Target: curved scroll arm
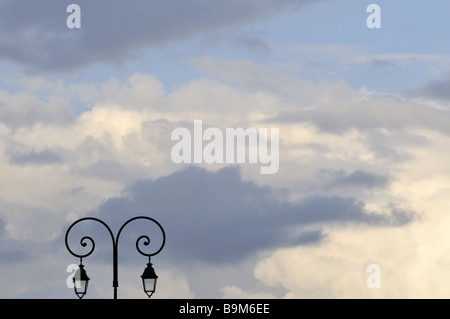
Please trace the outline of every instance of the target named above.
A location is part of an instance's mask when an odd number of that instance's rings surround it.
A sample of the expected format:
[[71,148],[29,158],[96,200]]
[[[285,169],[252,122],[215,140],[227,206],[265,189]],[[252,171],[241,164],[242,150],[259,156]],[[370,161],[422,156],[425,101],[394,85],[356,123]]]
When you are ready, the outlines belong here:
[[156,255],[162,250],[165,244],[166,236],[165,237],[165,232],[163,228],[157,221],[152,218],[145,216],[138,216],[128,220],[128,221],[124,223],[118,232],[116,239],[116,245],[118,244],[119,238],[122,231],[125,226],[131,222],[138,219],[143,219],[151,221],[157,225],[160,229],[162,233],[163,239],[160,248],[153,253],[146,253],[142,251],[139,247],[139,242],[141,242],[142,240],[143,245],[148,246],[150,243],[150,239],[147,235],[143,235],[139,237],[136,241],[136,248],[140,254],[149,257]]
[[81,238],[80,242],[81,246],[86,247],[87,245],[86,241],[90,242],[92,246],[90,250],[85,254],[78,254],[72,251],[69,246],[68,241],[68,236],[71,230],[74,226],[80,222],[87,220],[92,220],[100,223],[104,226],[105,226],[109,233],[111,237],[113,244],[114,245],[115,245],[113,233],[112,232],[108,225],[101,220],[93,217],[86,217],[80,219],[76,221],[70,226],[66,232],[65,238],[65,242],[67,250],[74,256],[79,258],[83,258],[88,256],[92,254],[95,248],[95,243],[93,239],[89,236],[85,236]]
[[120,235],[124,227],[131,222],[138,219],[144,219],[149,220],[156,224],[160,229],[162,233],[163,237],[162,243],[159,249],[153,253],[148,254],[142,251],[139,247],[139,243],[142,241],[143,245],[148,246],[150,243],[150,238],[146,235],[141,236],[137,239],[136,244],[136,248],[140,254],[149,257],[156,255],[162,250],[165,244],[166,237],[165,232],[163,228],[157,221],[152,218],[145,216],[138,216],[128,220],[128,221],[123,224],[118,232],[117,236],[115,239],[110,227],[106,223],[101,220],[97,218],[92,217],[88,217],[82,218],[76,221],[70,226],[66,232],[65,238],[65,242],[67,250],[74,256],[79,258],[83,258],[88,256],[92,254],[95,248],[95,243],[93,239],[89,236],[85,236],[81,238],[80,243],[82,247],[87,247],[87,240],[91,243],[92,247],[87,253],[83,254],[78,254],[71,250],[68,243],[68,237],[71,230],[75,225],[81,222],[86,220],[90,220],[95,221],[103,225],[108,231],[111,237],[114,249],[114,251],[117,247]]

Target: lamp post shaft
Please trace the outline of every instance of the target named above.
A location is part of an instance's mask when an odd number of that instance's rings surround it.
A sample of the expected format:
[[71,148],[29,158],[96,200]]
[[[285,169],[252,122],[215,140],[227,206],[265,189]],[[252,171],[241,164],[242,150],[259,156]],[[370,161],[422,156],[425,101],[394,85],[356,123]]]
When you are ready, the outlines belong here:
[[117,242],[116,242],[113,249],[113,283],[114,295],[114,299],[117,299],[118,278],[118,253]]

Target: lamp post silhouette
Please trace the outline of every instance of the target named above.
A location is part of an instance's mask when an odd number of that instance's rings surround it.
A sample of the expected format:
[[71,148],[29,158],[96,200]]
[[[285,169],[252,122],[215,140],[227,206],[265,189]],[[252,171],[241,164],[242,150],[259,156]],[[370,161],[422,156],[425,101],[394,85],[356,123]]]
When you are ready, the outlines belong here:
[[148,261],[147,266],[141,276],[143,284],[144,292],[148,295],[149,299],[155,291],[156,287],[157,276],[150,260],[152,256],[157,255],[163,248],[165,244],[165,232],[162,226],[154,219],[146,216],[137,216],[126,221],[119,230],[116,236],[114,236],[112,231],[108,225],[100,219],[92,217],[88,217],[82,218],[74,222],[68,229],[65,236],[65,242],[67,250],[74,256],[80,258],[80,264],[73,278],[75,293],[80,299],[84,297],[87,291],[88,285],[90,279],[87,274],[82,263],[82,259],[92,254],[95,248],[95,242],[91,237],[87,236],[82,237],[80,241],[81,246],[86,247],[88,241],[91,243],[92,247],[86,254],[77,254],[70,249],[68,242],[68,237],[71,230],[78,223],[88,220],[97,222],[103,225],[108,231],[112,239],[113,251],[113,277],[114,299],[117,299],[118,275],[118,242],[123,228],[131,222],[138,219],[148,220],[156,224],[161,231],[163,236],[162,243],[159,249],[153,253],[148,254],[144,252],[139,248],[139,243],[142,242],[146,246],[150,244],[150,238],[145,235],[140,236],[136,241],[136,249],[140,254],[148,257]]

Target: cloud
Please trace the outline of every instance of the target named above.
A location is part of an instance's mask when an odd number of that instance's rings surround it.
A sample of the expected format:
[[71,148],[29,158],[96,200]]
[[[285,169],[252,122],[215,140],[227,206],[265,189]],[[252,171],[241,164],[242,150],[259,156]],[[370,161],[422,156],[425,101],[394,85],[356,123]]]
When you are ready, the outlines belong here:
[[[440,233],[438,224],[449,220],[438,212],[439,217],[431,217],[427,222],[400,228],[369,229],[353,228],[330,232],[330,239],[323,244],[319,250],[308,247],[300,247],[281,249],[257,262],[254,275],[263,283],[270,287],[283,287],[286,291],[284,298],[445,298],[449,292],[447,283],[450,273],[447,269],[449,260],[447,240],[448,234],[444,233],[445,226]],[[367,266],[377,264],[381,270],[381,287],[376,289],[366,286],[371,273],[367,271]]]
[[24,248],[24,243],[20,241],[12,240],[14,239],[9,238],[8,234],[6,230],[6,222],[0,217],[0,264],[10,264],[21,263],[26,261],[30,259],[31,255],[29,251]]
[[423,97],[440,100],[449,101],[450,99],[450,72],[445,79],[441,79],[432,81],[422,86],[409,90],[409,93],[415,96]]
[[293,204],[276,200],[277,191],[269,187],[261,187],[241,179],[238,168],[233,167],[225,168],[213,173],[197,167],[189,167],[183,170],[155,180],[141,180],[129,186],[122,196],[108,199],[90,214],[110,224],[112,229],[118,229],[121,223],[134,215],[144,214],[159,221],[165,229],[167,241],[164,252],[171,261],[198,261],[210,263],[232,263],[251,256],[260,251],[298,245],[307,245],[320,243],[326,237],[323,227],[327,225],[345,225],[354,223],[373,227],[388,226],[403,226],[414,220],[416,213],[393,208],[385,214],[372,213],[366,209],[364,204],[352,198],[311,196]]
[[[390,95],[381,96],[362,90],[352,90],[344,83],[307,83],[277,70],[260,66],[248,61],[217,61],[203,58],[199,63],[215,73],[224,82],[208,79],[192,80],[170,94],[164,93],[162,83],[150,76],[137,73],[124,82],[113,79],[97,86],[78,86],[78,93],[93,106],[65,126],[55,126],[52,121],[33,122],[15,131],[3,127],[1,160],[3,180],[1,204],[8,221],[8,231],[19,239],[53,240],[56,255],[48,254],[60,262],[63,275],[68,262],[76,262],[64,248],[64,239],[54,235],[70,223],[68,217],[89,215],[102,218],[116,230],[127,219],[141,214],[156,218],[166,228],[167,246],[154,260],[174,267],[181,264],[189,269],[184,273],[193,291],[219,291],[224,287],[232,287],[221,291],[225,295],[261,295],[238,281],[232,282],[240,262],[253,263],[268,252],[290,247],[320,252],[339,233],[349,229],[369,230],[404,229],[417,219],[417,211],[435,212],[431,204],[442,203],[442,199],[435,202],[426,195],[433,192],[445,194],[449,183],[441,173],[448,167],[446,148],[448,138],[434,132],[408,131],[409,125],[401,124],[400,115],[405,116],[404,122],[427,128],[434,109]],[[210,166],[181,168],[170,162],[170,132],[177,126],[189,127],[199,117],[208,125],[220,127],[238,125],[245,127],[279,124],[281,135],[280,173],[268,179],[252,172],[250,165],[220,169]],[[124,265],[134,264],[132,255],[143,260],[134,248],[136,238],[141,235],[141,227],[133,224],[124,231],[120,248]],[[111,263],[111,246],[107,234],[98,229],[97,254],[88,260],[94,264],[96,258]],[[211,270],[206,278],[216,278],[224,264],[228,264],[230,277],[207,285],[191,276],[199,268]],[[287,112],[306,112],[303,121],[260,121]],[[35,83],[37,90],[22,90],[19,94],[32,94],[37,101],[42,92],[39,88],[50,92],[52,83]],[[340,258],[351,256],[353,247],[342,250]],[[14,261],[16,249],[8,250],[4,253]],[[399,157],[410,151],[411,157],[400,162]],[[222,83],[229,81],[242,84],[239,88]],[[370,112],[364,116],[363,111],[350,112],[367,107]],[[396,112],[400,113],[392,123],[389,116]],[[425,202],[419,209],[415,204],[420,198]],[[327,179],[314,174],[325,171]],[[65,165],[60,164],[53,155],[58,155]],[[158,242],[158,234],[151,243]],[[244,276],[252,276],[252,270]]]
[[33,150],[30,152],[19,152],[10,154],[10,163],[21,166],[30,165],[45,165],[58,163],[62,162],[62,158],[54,152],[48,149],[45,149],[41,151],[37,151]]
[[324,131],[339,134],[354,129],[363,132],[382,129],[394,132],[411,131],[418,129],[427,129],[449,134],[450,115],[448,111],[416,101],[410,101],[395,95],[384,95],[372,96],[363,90],[359,91],[353,91],[344,82],[326,83],[323,85],[330,87],[324,90],[328,95],[322,97],[322,103],[318,100],[308,108],[301,108],[297,110],[283,110],[270,121],[284,123],[310,123]]
[[395,64],[392,62],[388,60],[384,60],[379,58],[375,58],[368,60],[367,63],[371,66],[376,69],[382,69],[395,67]]
[[347,174],[341,170],[336,172],[334,180],[327,184],[326,187],[337,188],[342,187],[375,188],[383,187],[387,186],[388,182],[388,178],[373,173],[360,170],[356,170],[350,174]]
[[74,169],[74,173],[81,174],[86,176],[100,178],[98,179],[105,180],[119,181],[128,180],[135,180],[142,176],[143,172],[143,168],[138,166],[128,165],[123,164],[109,160],[103,159],[84,167],[78,169]]
[[232,42],[237,46],[246,49],[250,51],[260,53],[258,54],[266,55],[270,54],[271,50],[270,46],[263,40],[257,37],[251,35],[245,34],[241,34],[233,39]]
[[[192,63],[196,68],[224,82],[238,83],[244,90],[263,92],[267,94],[274,94],[284,96],[293,96],[297,97],[296,93],[301,89],[301,94],[306,93],[304,89],[312,89],[313,86],[279,69],[260,65],[248,60],[241,59],[231,60],[222,60],[211,57],[203,57],[192,60]],[[278,108],[282,106],[278,104]]]
[[268,293],[251,293],[244,291],[240,288],[235,286],[228,286],[221,289],[223,294],[222,298],[227,299],[271,299],[275,298],[272,294]]
[[[281,1],[267,0],[257,2],[249,0],[235,0],[220,2],[197,0],[147,1],[131,0],[126,2],[113,0],[106,3],[81,0],[76,2],[81,8],[81,29],[67,29],[66,24],[66,9],[70,1],[47,0],[37,3],[24,0],[7,0],[0,3],[0,57],[22,64],[35,71],[68,71],[94,63],[120,63],[130,58],[135,58],[140,50],[193,36],[200,32],[210,32],[224,28],[238,26],[276,14],[289,8],[295,9],[314,2],[310,0],[285,0]],[[24,51],[24,43],[28,48]]]
[[[395,148],[390,148],[389,143],[386,139],[394,137],[394,141],[403,139],[407,146],[412,144],[409,140],[422,138],[416,131],[422,129],[437,131],[445,134],[449,134],[450,115],[444,106],[417,100],[408,99],[398,94],[378,93],[372,92],[363,87],[359,89],[354,89],[344,80],[310,82],[304,81],[278,68],[262,66],[246,60],[220,60],[209,57],[201,57],[192,62],[200,70],[226,83],[238,84],[243,91],[256,92],[263,92],[274,107],[265,109],[262,121],[273,125],[296,124],[301,123],[313,125],[323,132],[338,135],[352,130],[356,130],[367,135],[367,145],[377,149],[381,153],[390,153],[393,158],[405,158],[405,154],[401,152],[401,143],[396,143]],[[384,147],[378,143],[382,135],[386,135]]]
[[23,127],[28,127],[39,124],[60,125],[69,123],[73,119],[70,105],[67,99],[55,96],[46,101],[40,99],[37,95],[26,92],[21,92],[14,94],[4,91],[0,91],[0,123],[10,128],[15,129]]

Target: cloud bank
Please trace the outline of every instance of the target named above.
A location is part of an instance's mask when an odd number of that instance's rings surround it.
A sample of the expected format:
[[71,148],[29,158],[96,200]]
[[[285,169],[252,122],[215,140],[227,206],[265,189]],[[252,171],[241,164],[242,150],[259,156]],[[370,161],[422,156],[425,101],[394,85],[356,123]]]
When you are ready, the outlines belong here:
[[[82,27],[74,32],[66,27],[66,9],[71,1],[45,0],[38,3],[23,0],[15,1],[1,1],[0,9],[0,58],[16,62],[34,71],[43,72],[66,72],[95,63],[122,63],[131,58],[135,58],[148,48],[164,45],[173,41],[185,39],[200,33],[209,33],[226,28],[231,28],[274,15],[289,9],[297,9],[313,2],[312,0],[285,0],[281,1],[267,0],[255,2],[250,0],[217,2],[197,0],[145,1],[131,0],[126,2],[115,0],[106,3],[81,0],[77,1],[82,11]],[[23,50],[23,43],[27,43],[27,50]]]
[[[399,264],[413,277],[413,262],[423,256],[446,264],[443,249],[409,252],[412,237],[415,247],[428,244],[426,233],[443,218],[448,180],[440,173],[447,169],[448,118],[444,108],[428,101],[408,100],[395,94],[378,94],[362,89],[352,89],[344,81],[315,83],[302,80],[275,69],[244,60],[222,60],[205,58],[196,60],[195,65],[211,76],[190,80],[171,92],[166,92],[163,83],[150,74],[136,73],[123,80],[113,78],[98,84],[69,85],[60,81],[53,82],[36,77],[23,79],[15,93],[4,94],[4,104],[14,106],[17,113],[30,108],[40,116],[32,120],[12,121],[7,117],[0,118],[0,161],[4,182],[1,186],[2,253],[10,264],[19,267],[24,260],[47,266],[46,278],[53,278],[52,285],[65,287],[67,263],[76,262],[65,249],[61,236],[73,220],[89,214],[103,219],[117,229],[128,218],[144,214],[159,220],[167,231],[167,246],[157,260],[167,268],[166,276],[177,273],[185,295],[203,295],[197,291],[214,291],[220,295],[263,296],[272,294],[250,280],[271,288],[282,287],[283,292],[275,295],[289,297],[316,296],[354,296],[355,292],[369,295],[364,285],[353,292],[344,287],[355,280],[364,284],[364,279],[354,277],[365,263],[379,262],[387,272],[394,273]],[[205,164],[194,167],[178,166],[170,161],[171,133],[176,127],[190,127],[195,119],[202,119],[206,126],[225,127],[280,127],[280,169],[278,175],[262,177],[253,165],[211,166]],[[111,258],[107,237],[100,237],[97,245],[98,253],[90,259],[90,269],[102,268]],[[132,228],[124,238],[123,247],[124,270],[137,258],[133,241],[141,230]],[[51,112],[65,111],[74,101],[82,100],[91,106],[79,115],[54,117]],[[403,296],[413,283],[399,285],[400,277],[391,275],[392,284],[400,286],[390,296]],[[203,270],[214,278],[220,273],[229,275],[207,284],[195,280]],[[27,254],[25,247],[45,246],[45,258]],[[229,279],[231,274],[244,269],[246,276],[242,285]],[[31,289],[29,282],[17,286],[10,294],[20,296]],[[52,109],[51,96],[64,97],[60,108]],[[440,243],[447,235],[438,233],[433,242]],[[97,290],[95,296],[109,296],[109,292]],[[61,279],[53,279],[58,268],[62,271]],[[23,95],[35,103],[20,103]],[[14,271],[10,266],[7,278],[14,278]],[[187,270],[182,271],[177,267],[188,264]],[[39,289],[50,289],[44,281]],[[305,269],[300,273],[295,269],[299,265]],[[320,272],[312,271],[317,264]],[[405,256],[394,251],[406,251]],[[347,112],[341,116],[337,109]]]
[[416,213],[395,208],[381,214],[369,211],[362,202],[358,202],[355,198],[327,197],[319,196],[307,197],[296,203],[278,202],[277,191],[269,187],[260,187],[253,183],[242,180],[238,169],[233,167],[222,169],[216,172],[209,172],[200,168],[190,167],[171,175],[153,180],[142,180],[128,187],[123,196],[108,199],[91,215],[107,221],[117,229],[127,219],[140,214],[145,214],[160,221],[165,229],[167,236],[167,258],[177,261],[198,261],[210,263],[233,263],[243,258],[248,258],[261,251],[299,245],[319,244],[326,236],[325,226],[330,225],[363,225],[367,227],[404,226],[417,218]]

